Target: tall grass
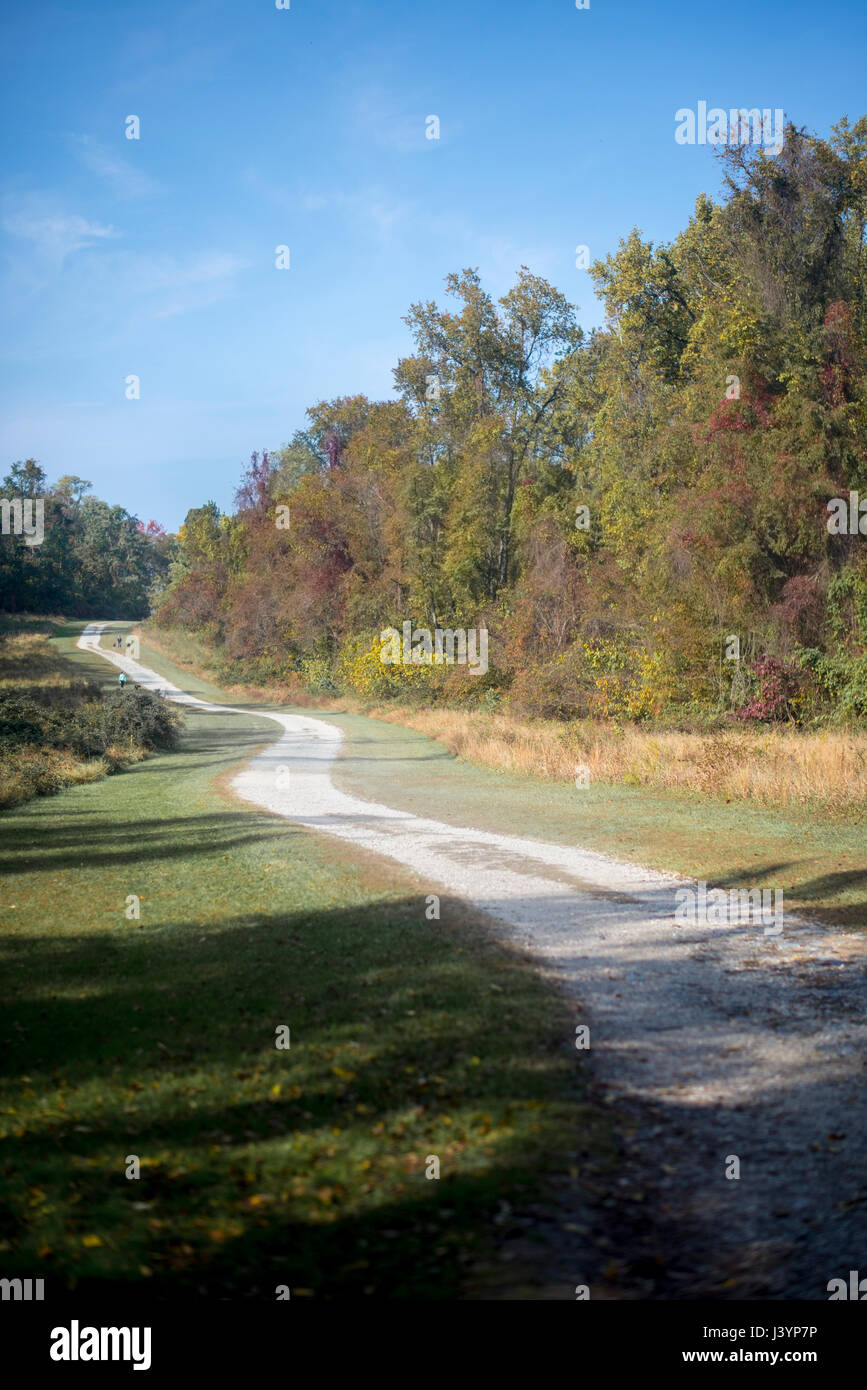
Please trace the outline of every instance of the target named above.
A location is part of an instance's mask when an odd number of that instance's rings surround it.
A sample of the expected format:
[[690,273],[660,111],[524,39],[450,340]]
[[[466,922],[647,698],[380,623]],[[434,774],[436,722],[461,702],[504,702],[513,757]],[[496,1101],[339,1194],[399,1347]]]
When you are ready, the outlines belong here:
[[867,733],[836,731],[802,732],[788,726],[691,732],[649,730],[638,725],[590,720],[565,721],[532,719],[489,711],[370,703],[349,695],[315,697],[281,683],[229,687],[222,678],[232,663],[218,672],[206,642],[177,630],[156,629],[152,623],[145,628],[148,643],[194,673],[214,680],[219,673],[221,687],[255,700],[355,712],[407,727],[439,740],[456,755],[486,767],[514,771],[560,782],[575,782],[577,767],[586,767],[591,781],[695,793],[726,802],[745,801],[771,808],[813,808],[837,815],[863,811],[867,803]]
[[867,735],[827,731],[806,734],[786,728],[699,733],[646,731],[636,726],[594,722],[523,721],[510,715],[448,709],[409,710],[379,707],[368,711],[376,718],[406,726],[439,740],[456,755],[479,764],[563,782],[575,782],[577,769],[583,766],[594,781],[699,793],[723,800],[742,800],[775,807],[816,806],[838,815],[867,807]]

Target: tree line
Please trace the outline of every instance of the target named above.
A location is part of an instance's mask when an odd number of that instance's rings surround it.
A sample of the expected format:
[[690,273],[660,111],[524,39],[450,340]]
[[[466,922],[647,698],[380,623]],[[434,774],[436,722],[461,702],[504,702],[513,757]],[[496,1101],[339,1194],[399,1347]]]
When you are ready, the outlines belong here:
[[[396,398],[377,402],[356,394],[314,404],[288,446],[253,454],[229,516],[211,502],[191,510],[151,591],[158,623],[192,629],[218,648],[237,675],[295,677],[309,687],[478,700],[548,716],[786,718],[867,717],[867,536],[867,406],[867,119],[842,119],[826,140],[789,124],[778,153],[745,144],[721,152],[721,196],[700,195],[685,228],[670,243],[655,245],[636,228],[588,272],[604,307],[603,326],[585,333],[567,296],[523,266],[510,292],[495,301],[473,268],[446,277],[446,304],[416,302],[406,316],[414,348],[394,368]],[[387,667],[377,660],[378,633],[408,621],[425,628],[488,628],[490,659],[488,673]]]
[[[65,475],[49,486],[45,472],[34,459],[14,463],[0,485],[0,498],[5,500],[0,548],[0,612],[62,614],[66,616],[141,619],[149,613],[149,591],[167,572],[171,550],[168,535],[155,521],[143,523],[123,509],[89,495],[92,484],[74,475]],[[38,502],[40,521],[37,534],[34,508]]]

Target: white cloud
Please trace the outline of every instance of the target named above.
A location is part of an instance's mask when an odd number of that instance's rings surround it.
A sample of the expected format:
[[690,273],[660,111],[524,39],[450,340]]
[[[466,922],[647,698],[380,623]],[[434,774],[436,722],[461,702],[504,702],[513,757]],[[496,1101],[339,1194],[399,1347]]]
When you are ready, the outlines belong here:
[[[352,108],[352,124],[354,137],[399,154],[422,153],[436,147],[462,128],[462,123],[444,110],[437,110],[436,104],[425,109],[399,109],[379,85],[369,85],[357,95]],[[442,123],[440,140],[429,140],[426,135],[426,120],[429,115],[438,115]]]
[[15,207],[12,199],[4,201],[4,211],[0,224],[9,235],[30,242],[42,258],[58,270],[69,255],[98,243],[117,237],[119,233],[112,225],[106,226],[78,215],[58,211],[48,212],[40,211],[32,200],[26,200],[23,206]]
[[366,223],[383,242],[389,241],[395,228],[406,221],[416,210],[411,202],[394,198],[378,187],[360,189],[354,192],[339,190],[320,191],[308,189],[295,195],[267,183],[254,168],[248,168],[241,174],[242,182],[266,201],[293,217],[303,214],[336,213],[355,223]]
[[132,258],[127,269],[131,289],[157,299],[151,315],[154,319],[168,317],[206,306],[222,298],[232,289],[236,277],[251,265],[250,261],[230,253],[207,252],[184,263],[168,259]]
[[125,158],[98,145],[87,136],[72,136],[72,141],[76,156],[84,166],[107,182],[116,196],[122,199],[133,199],[153,196],[161,191],[160,186],[146,174],[140,171],[131,160]]

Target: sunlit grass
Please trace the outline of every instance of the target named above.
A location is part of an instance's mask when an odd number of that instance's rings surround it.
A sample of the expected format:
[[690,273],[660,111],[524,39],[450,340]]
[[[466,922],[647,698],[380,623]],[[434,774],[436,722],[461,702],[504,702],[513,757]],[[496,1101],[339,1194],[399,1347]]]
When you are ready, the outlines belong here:
[[373,712],[377,718],[398,723],[438,739],[455,754],[486,766],[574,784],[578,766],[586,768],[591,781],[700,793],[723,800],[737,799],[770,807],[816,806],[840,815],[867,808],[867,734],[833,732],[805,733],[787,729],[746,730],[700,733],[649,731],[637,726],[591,722],[522,721],[512,716],[485,712],[432,708],[414,711],[379,706]]
[[[567,1165],[566,1149],[609,1162],[608,1125],[583,1097],[580,1064],[570,1046],[571,1015],[520,956],[494,946],[461,905],[443,899],[440,922],[426,920],[424,894],[400,873],[227,799],[213,782],[276,732],[259,717],[191,713],[181,746],[119,775],[4,814],[0,877],[3,1085],[0,1101],[0,1264],[5,1275],[45,1276],[54,1287],[135,1286],[158,1293],[273,1299],[277,1283],[302,1296],[451,1297],[492,1246],[500,1204],[540,1194],[548,1168]],[[291,1049],[276,1049],[275,1028],[291,1027]],[[429,1154],[441,1161],[439,1181],[424,1177]],[[129,894],[140,898],[140,918],[124,915]],[[124,1176],[131,1154],[141,1161],[138,1181]],[[101,662],[90,656],[79,667],[99,678]]]

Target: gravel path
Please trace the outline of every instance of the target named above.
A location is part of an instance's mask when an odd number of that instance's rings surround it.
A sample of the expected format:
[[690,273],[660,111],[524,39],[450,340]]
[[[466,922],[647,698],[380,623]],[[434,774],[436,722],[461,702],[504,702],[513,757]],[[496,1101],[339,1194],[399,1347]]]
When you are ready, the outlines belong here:
[[[597,1211],[580,1206],[582,1224],[565,1222],[588,1237],[576,1256],[574,1239],[557,1241],[555,1284],[589,1283],[593,1296],[676,1298],[827,1298],[827,1282],[858,1268],[867,1279],[867,1178],[863,1150],[867,1128],[867,979],[864,942],[859,935],[817,928],[787,915],[776,937],[751,924],[676,926],[675,893],[692,882],[588,851],[443,824],[349,796],[333,787],[329,773],[343,734],[324,719],[256,710],[281,725],[284,733],[238,772],[232,784],[239,797],[286,818],[395,860],[419,877],[425,893],[449,893],[490,914],[499,935],[534,956],[544,974],[575,1002],[575,1023],[590,1026],[589,1060],[596,1094],[615,1106],[622,1149],[617,1200],[606,1192]],[[92,625],[78,642],[123,669],[141,686],[162,689],[168,698],[209,711],[231,711],[189,696],[151,670],[98,645],[102,625]],[[728,1178],[732,1155],[740,1161],[740,1178]]]

